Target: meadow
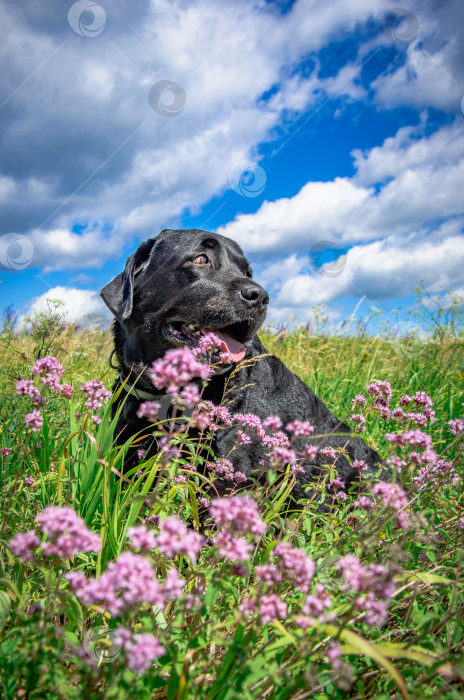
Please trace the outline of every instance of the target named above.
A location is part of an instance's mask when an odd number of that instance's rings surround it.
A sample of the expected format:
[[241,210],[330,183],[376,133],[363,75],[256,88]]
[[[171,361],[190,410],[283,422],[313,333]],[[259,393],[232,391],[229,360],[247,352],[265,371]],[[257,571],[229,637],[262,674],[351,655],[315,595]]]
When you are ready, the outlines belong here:
[[[180,423],[159,421],[152,405],[153,431],[163,448],[149,459],[140,451],[140,464],[122,475],[122,462],[129,445],[114,447],[110,391],[117,374],[108,364],[112,343],[110,331],[64,324],[59,303],[32,319],[29,332],[18,333],[8,312],[0,339],[0,511],[0,693],[7,700],[19,698],[207,698],[211,700],[253,699],[462,698],[464,691],[464,505],[463,501],[464,375],[464,339],[461,300],[456,298],[445,306],[420,296],[416,319],[424,333],[399,335],[386,322],[382,333],[370,336],[364,324],[346,325],[333,334],[320,327],[265,329],[260,335],[269,352],[277,355],[389,462],[393,476],[388,483],[359,469],[359,489],[351,494],[336,478],[336,453],[305,501],[293,503],[290,496],[302,455],[277,459],[280,426],[272,419],[257,427],[252,417],[231,416],[177,387],[177,401],[194,409],[192,420],[202,427],[202,445],[207,451],[212,434],[230,421],[240,424],[242,439],[258,428],[270,447],[265,477],[245,490],[238,474],[201,452]],[[227,476],[232,492],[227,502],[215,495],[215,480]],[[286,427],[290,438],[312,428],[303,424]],[[332,506],[328,513],[318,507],[329,492]]]

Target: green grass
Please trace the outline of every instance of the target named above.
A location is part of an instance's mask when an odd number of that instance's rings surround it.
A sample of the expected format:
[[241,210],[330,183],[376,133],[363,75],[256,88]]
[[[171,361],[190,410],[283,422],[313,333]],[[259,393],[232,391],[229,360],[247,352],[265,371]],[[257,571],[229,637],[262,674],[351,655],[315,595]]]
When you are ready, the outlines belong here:
[[[163,611],[145,602],[117,618],[81,601],[63,576],[67,570],[81,570],[88,578],[102,573],[127,547],[127,529],[152,516],[176,515],[194,529],[199,525],[198,498],[209,492],[203,476],[182,470],[196,446],[183,434],[173,436],[185,459],[149,458],[122,478],[118,478],[126,446],[117,450],[113,444],[113,422],[109,405],[98,411],[103,421],[95,427],[84,407],[80,385],[97,377],[110,388],[117,374],[107,363],[113,344],[109,331],[75,332],[72,327],[61,327],[59,306],[35,318],[32,333],[18,336],[7,323],[0,340],[0,448],[13,448],[0,462],[1,515],[0,558],[0,695],[6,698],[208,698],[212,700],[243,698],[462,698],[464,684],[463,639],[464,630],[463,517],[463,442],[450,433],[448,421],[464,416],[464,360],[459,302],[431,314],[429,303],[418,306],[428,335],[403,339],[388,332],[375,337],[345,329],[342,335],[311,334],[305,329],[260,333],[265,346],[303,379],[339,417],[350,418],[353,397],[375,380],[389,381],[392,386],[394,407],[402,395],[425,391],[433,400],[437,420],[426,429],[437,452],[454,465],[456,484],[447,475],[420,491],[411,480],[418,473],[408,449],[400,453],[406,464],[395,478],[408,492],[409,529],[397,527],[393,509],[380,505],[368,511],[354,507],[354,495],[325,515],[315,507],[324,486],[316,487],[314,499],[289,512],[287,495],[293,482],[288,468],[279,474],[269,471],[267,483],[250,489],[269,528],[260,540],[248,539],[255,546],[245,574],[221,557],[211,543],[203,548],[197,565],[178,553],[172,560],[156,551],[149,556],[160,582],[170,567],[177,569],[186,580],[184,596],[169,602]],[[314,619],[306,630],[296,623],[306,596],[288,581],[272,589],[288,607],[288,615],[264,625],[256,614],[248,618],[239,611],[244,598],[258,598],[264,593],[253,574],[258,564],[271,563],[274,544],[283,539],[302,549],[317,565],[312,588],[320,583],[332,599],[331,617]],[[71,506],[102,539],[100,554],[81,553],[66,561],[43,557],[23,564],[7,544],[18,533],[33,529],[35,516],[49,504]],[[353,553],[365,564],[383,564],[396,584],[384,625],[367,625],[356,592],[345,588],[336,561]],[[66,367],[62,380],[75,386],[71,401],[48,390],[42,430],[31,433],[23,418],[32,409],[28,398],[15,396],[16,380],[30,378],[35,360],[53,354]],[[127,654],[110,642],[118,625],[157,636],[166,652],[141,675],[128,668]],[[364,439],[386,457],[393,451],[384,434],[401,430],[397,424],[386,423],[372,410]],[[340,645],[339,663],[331,663],[326,653],[331,643]],[[187,605],[187,594],[199,599],[192,609]],[[214,536],[212,521],[206,521],[206,534]],[[174,481],[175,475],[188,475],[187,481]],[[97,633],[103,639],[96,647],[92,644]],[[368,479],[363,488],[368,495],[372,486]],[[322,481],[333,478],[329,468]]]

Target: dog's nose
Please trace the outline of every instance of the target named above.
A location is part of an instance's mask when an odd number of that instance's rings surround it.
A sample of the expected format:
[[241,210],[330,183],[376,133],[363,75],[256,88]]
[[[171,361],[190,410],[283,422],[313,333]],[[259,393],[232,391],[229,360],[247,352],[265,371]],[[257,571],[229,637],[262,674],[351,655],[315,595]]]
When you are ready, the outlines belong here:
[[240,293],[242,297],[245,301],[249,307],[256,307],[269,304],[269,296],[267,292],[261,287],[255,284],[246,284],[241,288]]

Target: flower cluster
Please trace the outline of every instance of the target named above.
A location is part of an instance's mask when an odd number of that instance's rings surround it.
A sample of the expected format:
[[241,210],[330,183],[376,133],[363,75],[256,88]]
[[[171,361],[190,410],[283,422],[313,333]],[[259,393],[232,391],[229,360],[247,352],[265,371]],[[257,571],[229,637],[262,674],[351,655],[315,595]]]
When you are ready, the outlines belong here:
[[[88,410],[96,410],[102,407],[105,400],[111,397],[111,391],[106,390],[104,384],[98,380],[91,380],[79,388],[86,394],[86,398],[85,405]],[[95,424],[101,423],[101,419],[95,415],[91,418]]]
[[173,516],[169,516],[159,523],[159,532],[154,539],[158,551],[165,554],[169,559],[178,554],[188,557],[192,562],[196,563],[202,546],[204,541],[204,537],[188,528],[182,520]]
[[179,575],[176,570],[172,570],[163,583],[156,580],[154,570],[150,561],[143,556],[130,552],[124,552],[114,561],[109,563],[107,569],[98,578],[86,579],[84,575],[75,571],[68,572],[66,576],[77,597],[86,605],[98,605],[101,611],[107,611],[113,616],[119,616],[132,609],[146,603],[156,606],[162,610],[167,601],[180,595],[185,582]]
[[302,608],[302,614],[297,619],[297,625],[305,629],[313,625],[315,620],[321,623],[327,621],[331,616],[324,612],[332,606],[332,597],[326,593],[323,584],[316,584],[315,593],[307,595]]
[[182,347],[170,350],[161,358],[155,361],[150,372],[150,376],[153,383],[158,389],[166,389],[167,393],[178,394],[181,387],[185,386],[189,382],[196,377],[206,380],[212,375],[213,371],[211,367],[204,363],[197,360],[194,354],[186,345]]
[[243,483],[247,481],[247,478],[245,474],[239,471],[235,471],[233,465],[231,461],[226,459],[221,459],[223,460],[218,460],[212,463],[208,463],[208,468],[217,475],[228,481],[232,481],[238,483]]
[[209,356],[214,353],[219,354],[219,364],[230,364],[231,358],[227,352],[221,352],[221,350],[223,343],[215,333],[208,331],[202,331],[197,344],[192,350],[192,353],[196,356]]
[[372,495],[380,497],[385,506],[392,508],[396,513],[396,521],[400,527],[404,528],[407,527],[409,521],[407,512],[403,509],[408,505],[408,499],[404,491],[397,484],[384,482],[377,482],[372,488]]
[[[47,536],[47,540],[41,546],[41,553],[46,556],[55,556],[61,559],[68,559],[77,553],[88,552],[99,552],[101,548],[101,542],[98,535],[89,531],[83,520],[70,507],[47,506],[36,518],[39,530]],[[9,542],[12,553],[24,560],[23,562],[35,560],[34,552],[39,546],[41,541],[34,530],[25,533],[21,533]]]
[[165,653],[165,649],[154,635],[147,633],[137,633],[132,636],[131,631],[121,627],[116,629],[117,638],[125,652],[128,668],[133,671],[141,675],[145,673],[155,660],[159,658]]
[[308,592],[310,584],[315,572],[315,565],[312,559],[303,551],[287,542],[279,542],[275,547],[271,555],[277,558],[277,565],[282,574],[283,580],[288,581],[297,589],[303,592]]
[[396,589],[392,574],[383,565],[371,564],[365,567],[355,555],[346,555],[339,560],[338,567],[342,574],[346,590],[352,590],[356,593],[364,593],[356,598],[355,608],[363,612],[366,623],[371,626],[375,624],[382,625],[387,617],[389,599],[394,595]]
[[267,530],[267,526],[259,515],[257,504],[248,496],[234,496],[236,497],[214,499],[209,508],[209,512],[218,527],[222,528],[227,531],[233,533],[261,535]]

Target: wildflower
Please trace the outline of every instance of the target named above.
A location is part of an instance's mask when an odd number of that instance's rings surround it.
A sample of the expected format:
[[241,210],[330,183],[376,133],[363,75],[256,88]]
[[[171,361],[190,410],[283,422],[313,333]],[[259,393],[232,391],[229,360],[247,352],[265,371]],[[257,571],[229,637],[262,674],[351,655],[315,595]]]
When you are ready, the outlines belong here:
[[282,423],[281,419],[277,416],[269,416],[264,420],[262,424],[264,428],[267,428],[274,432],[278,430],[282,427]]
[[38,409],[34,409],[33,411],[25,416],[25,425],[31,427],[32,431],[36,432],[40,430],[43,424],[43,418]]
[[459,435],[464,432],[464,419],[453,419],[448,422],[448,424],[450,428],[450,432],[455,435]]
[[36,361],[32,369],[32,375],[42,375],[41,379],[44,386],[47,385],[52,389],[58,391],[60,390],[60,383],[61,376],[64,371],[64,366],[60,364],[56,358],[52,356],[47,356]]
[[283,466],[287,464],[292,464],[296,462],[297,458],[295,451],[286,447],[280,447],[278,446],[274,448],[272,455],[272,462],[274,466]]
[[364,471],[368,469],[368,465],[362,460],[354,460],[352,464],[352,468],[361,471],[359,472]]
[[245,615],[248,615],[252,613],[256,608],[256,600],[245,597],[244,597],[241,604],[238,607],[239,612],[240,612]]
[[168,558],[172,558],[176,554],[180,554],[189,558],[192,562],[196,563],[202,545],[204,540],[203,536],[187,528],[185,524],[179,519],[169,515],[164,521],[160,522],[159,526],[160,530],[156,538],[156,545],[159,551],[165,554]]
[[129,669],[141,675],[145,673],[155,660],[161,657],[165,652],[164,648],[156,637],[148,633],[139,633],[128,639],[126,635],[120,633],[123,631],[119,627],[117,631],[122,641],[122,645],[126,653],[127,663]]
[[0,449],[0,456],[6,457],[12,450],[12,448],[6,447]]
[[388,602],[384,600],[380,600],[376,598],[373,592],[369,592],[367,595],[359,597],[355,603],[355,608],[358,610],[363,610],[365,614],[365,621],[370,626],[377,625],[382,626],[387,616],[388,608]]
[[201,497],[197,498],[197,501],[200,506],[204,508],[208,508],[210,504],[211,501],[208,498],[204,497]]
[[430,408],[433,404],[433,402],[431,398],[423,391],[417,391],[413,398],[412,399],[417,406],[424,406]]
[[186,346],[169,350],[163,357],[155,361],[150,372],[150,376],[153,383],[158,389],[166,389],[168,393],[178,394],[180,387],[184,386],[194,378],[198,377],[205,380],[212,376],[214,370],[207,365],[198,361],[192,351]]
[[322,622],[323,614],[325,610],[331,607],[332,601],[330,595],[326,594],[322,584],[318,584],[316,587],[316,593],[307,596],[303,605],[302,612],[306,615],[312,616],[318,619]]
[[298,548],[294,547],[287,542],[279,542],[273,550],[272,555],[278,558],[278,566],[282,573],[284,580],[290,581],[299,590],[306,592],[309,590],[309,584],[314,575],[315,565],[312,559],[304,552]]
[[180,457],[181,453],[179,449],[174,445],[172,445],[168,437],[164,436],[158,440],[159,449],[164,452],[166,459],[175,459]]
[[306,457],[312,460],[314,460],[315,459],[319,448],[317,446],[313,445],[306,445],[303,450],[302,455],[304,457]]
[[187,480],[185,475],[178,475],[174,477],[173,478],[173,482],[176,483],[183,483]]
[[294,463],[291,467],[291,472],[296,476],[300,475],[305,473],[305,470],[303,466],[295,464]]
[[367,428],[363,425],[366,421],[366,417],[364,415],[360,414],[355,414],[351,416],[351,422],[354,423],[354,428],[355,432],[364,433],[366,429]]
[[165,606],[166,599],[161,586],[155,578],[155,573],[149,560],[142,556],[129,552],[123,552],[116,561],[110,562],[106,570],[97,578],[84,580],[80,577],[70,576],[73,572],[65,575],[78,598],[86,605],[99,605],[102,611],[107,610],[111,615],[118,616],[136,606],[146,602],[161,609]]
[[150,423],[154,423],[158,421],[158,411],[161,405],[159,402],[153,401],[148,401],[141,403],[137,412],[137,418],[146,418]]
[[335,460],[337,456],[337,453],[333,448],[329,447],[325,447],[320,450],[320,453],[330,460]]
[[232,417],[235,422],[245,426],[257,429],[262,427],[262,423],[260,418],[254,414],[243,414],[237,413]]
[[30,486],[34,484],[35,480],[33,477],[25,477],[24,479],[24,483],[26,486]]
[[366,496],[360,495],[355,503],[355,507],[360,508],[367,510],[368,509],[372,506],[372,502],[370,498]]
[[146,450],[142,448],[141,448],[137,450],[137,456],[139,460],[141,460],[145,457],[146,453]]
[[275,619],[285,619],[287,616],[287,606],[285,602],[280,599],[277,595],[273,594],[263,595],[259,600],[259,613],[262,623],[265,624],[271,622]]
[[355,555],[346,555],[340,559],[337,566],[341,571],[347,585],[347,588],[351,588],[355,591],[360,591],[363,585],[364,578],[366,574],[366,569]]
[[199,402],[200,398],[200,393],[198,388],[195,384],[191,383],[192,384],[188,384],[181,390],[180,395],[183,400],[187,406],[192,408]]
[[111,391],[106,390],[104,384],[98,380],[91,380],[79,388],[86,394],[85,407],[90,410],[95,410],[102,407],[105,400],[111,397]]
[[23,562],[34,561],[34,552],[40,544],[40,540],[34,530],[30,530],[30,531],[16,535],[16,537],[9,541],[9,546],[13,554],[20,557]]
[[243,431],[239,430],[237,433],[238,442],[241,444],[248,444],[252,441],[251,440],[250,436],[248,435]]
[[156,544],[156,539],[153,531],[142,525],[134,527],[130,527],[127,532],[127,537],[129,540],[131,549],[137,550],[138,549],[144,552],[150,551],[150,550],[155,548]]
[[313,427],[308,420],[303,422],[296,420],[291,422],[286,425],[286,430],[292,433],[295,437],[302,436],[308,436],[314,431],[314,427]]
[[32,380],[19,380],[16,384],[16,394],[18,395],[29,396],[33,402],[36,402],[39,396],[39,391],[34,385]]
[[176,569],[170,568],[167,573],[164,581],[161,585],[162,590],[166,600],[176,600],[182,595],[183,591],[183,587],[185,584],[185,579],[182,578],[179,573]]
[[241,537],[234,537],[230,532],[220,531],[216,535],[213,541],[214,544],[217,548],[220,555],[231,561],[236,561],[243,562],[249,559],[253,550],[253,546]]
[[377,381],[367,386],[367,392],[372,395],[376,398],[384,398],[388,401],[392,398],[392,391],[390,383],[385,381]]
[[200,431],[206,430],[209,426],[210,428],[214,418],[214,410],[210,402],[202,402],[197,406],[192,415],[192,417]]
[[96,425],[97,425],[101,424],[102,420],[99,416],[93,415],[92,418],[93,423]]
[[408,501],[407,497],[403,489],[396,484],[384,482],[379,482],[373,485],[372,492],[373,495],[380,495],[385,505],[386,505],[396,510],[399,510],[407,505]]
[[61,384],[59,385],[58,386],[58,390],[64,397],[68,399],[72,397],[74,391],[74,387],[71,386],[73,385],[67,384]]
[[362,395],[357,394],[352,400],[353,405],[356,406],[363,407],[366,403],[367,399]]
[[267,530],[267,526],[259,515],[256,503],[248,496],[234,496],[236,497],[214,499],[209,508],[210,514],[218,527],[222,527],[229,532],[235,532],[243,534],[250,534],[261,535]]
[[339,644],[335,643],[331,643],[327,650],[327,657],[331,666],[335,670],[339,670],[341,666],[340,656],[342,652]]
[[35,518],[41,531],[46,534],[50,540],[42,544],[42,552],[47,556],[56,556],[66,560],[75,554],[83,552],[99,552],[101,548],[101,542],[98,535],[89,531],[85,525],[84,520],[80,517],[70,507],[48,506]]
[[282,576],[279,570],[275,565],[269,564],[263,565],[258,565],[255,570],[255,577],[257,581],[261,581],[267,583],[280,583],[282,579]]

